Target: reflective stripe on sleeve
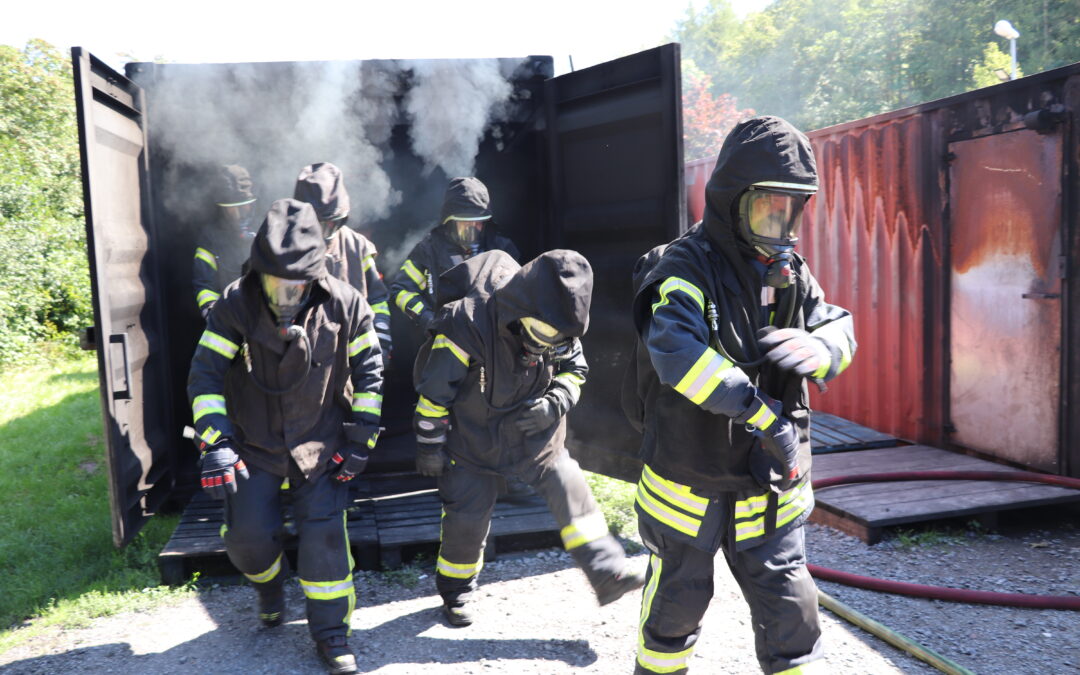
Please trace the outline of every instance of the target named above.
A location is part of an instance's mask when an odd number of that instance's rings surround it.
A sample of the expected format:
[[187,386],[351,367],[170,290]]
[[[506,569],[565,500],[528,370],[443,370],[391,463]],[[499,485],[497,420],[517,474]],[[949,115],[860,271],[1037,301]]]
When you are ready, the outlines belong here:
[[422,311],[424,307],[424,304],[422,300],[416,300],[418,301],[408,308],[408,311],[418,316]]
[[206,395],[200,395],[195,397],[192,404],[193,418],[193,422],[197,422],[202,417],[209,414],[217,414],[226,415],[227,413],[225,397],[221,395],[208,394]]
[[350,574],[345,579],[336,581],[311,581],[303,579],[299,579],[300,584],[307,598],[317,600],[331,600],[356,594],[352,575]]
[[211,426],[208,426],[200,435],[200,439],[204,441],[208,445],[212,445],[218,441],[221,436],[221,432],[215,429]]
[[402,312],[406,311],[408,303],[418,296],[418,293],[401,290],[394,299],[396,305]]
[[371,305],[374,315],[375,314],[389,315],[388,303],[387,301],[383,301],[378,303]]
[[349,343],[348,350],[348,356],[351,358],[356,356],[365,349],[368,349],[378,344],[378,336],[374,330],[371,330],[358,336]]
[[799,516],[814,505],[814,498],[812,488],[809,482],[805,482],[789,490],[780,496],[778,501],[779,507],[776,517],[776,528],[782,527]]
[[756,429],[764,430],[768,428],[776,421],[777,417],[767,405],[762,403],[758,411],[747,420],[746,424],[758,428]]
[[215,256],[207,249],[200,247],[196,249],[194,256],[195,258],[204,262],[217,272],[218,267]]
[[273,580],[281,570],[281,565],[282,555],[280,553],[271,566],[265,571],[255,574],[244,574],[248,579],[255,583],[267,583]]
[[447,349],[464,365],[469,366],[469,356],[462,348],[457,345],[444,334],[438,334],[432,345],[432,350],[442,348]]
[[675,386],[675,390],[699,406],[710,396],[727,374],[733,367],[732,363],[710,347],[706,347],[697,361]]
[[365,393],[353,393],[351,411],[368,413],[377,416],[381,415],[381,408],[383,397],[381,394],[363,392]]
[[207,304],[215,301],[220,298],[220,294],[209,289],[202,289],[197,295],[197,303],[200,308]]
[[234,358],[239,350],[239,346],[231,341],[209,330],[205,330],[200,339],[199,345],[206,347],[230,360]]
[[410,259],[408,259],[401,265],[401,270],[405,272],[414,283],[422,290],[426,290],[427,286],[426,276],[420,271]]
[[657,309],[668,304],[669,300],[668,296],[671,292],[678,291],[684,292],[692,298],[700,308],[703,313],[705,309],[704,295],[700,289],[686,280],[676,277],[668,277],[665,281],[661,283],[659,289],[660,299],[652,305],[652,312],[655,313]]
[[439,555],[437,562],[437,573],[449,577],[460,579],[468,579],[478,574],[481,570],[483,566],[483,560],[482,556],[476,563],[460,564],[451,562]]
[[848,337],[838,322],[834,321],[827,324],[813,331],[811,335],[839,348],[841,356],[840,362],[837,368],[837,374],[844,371],[850,364],[852,359],[851,345]]
[[421,395],[418,400],[416,408],[416,412],[425,417],[444,417],[448,415],[448,409],[440,405]]
[[570,524],[561,529],[560,534],[566,550],[571,550],[580,546],[608,535],[610,531],[602,512],[597,512],[572,520]]
[[581,386],[586,382],[585,378],[574,372],[563,372],[556,375],[555,379],[561,382],[571,390],[576,398],[580,398]]
[[362,271],[366,273],[375,266],[375,262],[374,255],[369,255],[364,257],[362,261]]

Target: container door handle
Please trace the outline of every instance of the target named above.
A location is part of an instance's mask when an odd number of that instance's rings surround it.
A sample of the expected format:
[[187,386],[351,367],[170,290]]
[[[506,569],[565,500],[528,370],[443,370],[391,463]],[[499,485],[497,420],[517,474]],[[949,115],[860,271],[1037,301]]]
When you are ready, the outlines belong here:
[[[119,345],[119,357],[123,365],[124,379],[124,389],[120,389],[115,381],[113,381],[113,390],[112,394],[113,400],[128,400],[132,398],[131,389],[131,376],[130,365],[128,355],[128,342],[126,333],[120,333],[118,334],[111,334],[109,341],[112,359],[110,363],[114,363],[117,355],[117,350],[113,349],[111,345]],[[115,367],[113,371],[115,374]]]
[[1058,299],[1061,297],[1060,293],[1036,292],[1029,292],[1021,294],[1023,299]]

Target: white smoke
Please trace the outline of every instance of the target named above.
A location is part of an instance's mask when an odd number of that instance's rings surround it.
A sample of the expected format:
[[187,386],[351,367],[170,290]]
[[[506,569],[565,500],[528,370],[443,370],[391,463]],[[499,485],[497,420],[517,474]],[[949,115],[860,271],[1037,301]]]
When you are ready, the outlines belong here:
[[436,166],[441,168],[447,177],[473,176],[480,142],[493,117],[501,115],[512,92],[512,86],[502,75],[497,61],[488,60],[466,60],[410,61],[402,64],[413,70],[414,80],[405,100],[406,112],[411,122],[411,138],[413,151],[425,161],[425,172],[429,173]]

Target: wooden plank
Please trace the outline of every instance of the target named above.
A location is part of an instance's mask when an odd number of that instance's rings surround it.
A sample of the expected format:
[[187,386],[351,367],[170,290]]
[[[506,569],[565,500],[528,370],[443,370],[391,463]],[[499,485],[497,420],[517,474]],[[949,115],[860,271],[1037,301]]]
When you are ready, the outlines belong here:
[[819,412],[813,412],[811,418],[812,426],[817,425],[824,426],[834,433],[842,433],[857,441],[864,443],[869,443],[887,441],[893,441],[897,439],[890,435],[831,414]]
[[938,470],[986,470],[1007,471],[1014,470],[1008,467],[976,458],[923,445],[911,445],[889,448],[869,449],[852,453],[840,453],[823,456],[814,460],[813,467],[813,477],[817,478],[866,473]]

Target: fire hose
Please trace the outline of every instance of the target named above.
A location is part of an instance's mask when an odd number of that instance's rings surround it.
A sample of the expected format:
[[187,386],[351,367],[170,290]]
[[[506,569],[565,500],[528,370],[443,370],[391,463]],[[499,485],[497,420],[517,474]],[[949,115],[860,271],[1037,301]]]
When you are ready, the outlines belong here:
[[[816,578],[870,590],[941,600],[1044,609],[1080,610],[1080,597],[1003,593],[950,588],[879,579],[808,564],[808,571]],[[812,481],[814,490],[854,483],[929,480],[978,480],[1032,482],[1076,489],[1080,489],[1080,480],[1066,477],[1029,472],[1011,471],[916,471],[839,476]],[[819,590],[819,604],[843,618],[950,675],[970,675],[970,671],[847,606]]]

